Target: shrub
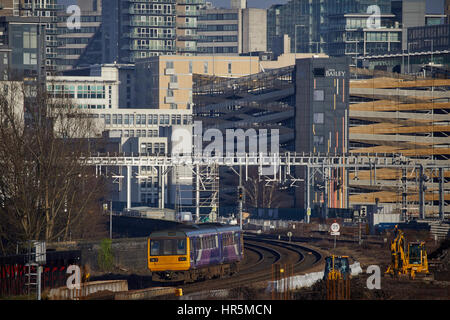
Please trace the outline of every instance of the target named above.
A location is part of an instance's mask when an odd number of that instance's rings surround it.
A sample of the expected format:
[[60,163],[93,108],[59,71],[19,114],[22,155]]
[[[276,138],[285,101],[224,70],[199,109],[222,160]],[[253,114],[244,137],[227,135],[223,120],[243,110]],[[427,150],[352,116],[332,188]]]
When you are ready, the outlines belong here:
[[113,263],[114,259],[111,245],[112,243],[111,239],[103,239],[101,242],[100,249],[98,253],[98,264],[101,271],[111,271],[113,268]]

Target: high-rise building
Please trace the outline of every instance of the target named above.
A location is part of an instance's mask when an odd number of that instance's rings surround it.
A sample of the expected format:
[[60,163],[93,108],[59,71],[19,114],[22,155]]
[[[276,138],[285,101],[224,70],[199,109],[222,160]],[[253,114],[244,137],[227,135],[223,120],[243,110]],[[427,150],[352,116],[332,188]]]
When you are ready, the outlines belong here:
[[45,54],[46,50],[46,26],[49,20],[45,18],[40,19],[36,17],[26,17],[4,16],[0,18],[0,47],[1,57],[0,68],[2,72],[1,80],[10,80],[28,78],[26,79],[43,80],[46,74],[44,65],[46,58]]
[[200,7],[204,4],[204,0],[177,0],[176,5],[176,53],[184,55],[195,55],[198,51],[197,44],[199,37],[197,29],[198,29],[198,20],[201,12]]
[[425,24],[426,4],[426,0],[410,0],[406,1],[402,1],[402,26],[403,30],[402,41],[402,50],[408,50],[409,43],[408,42],[408,28],[424,26]]
[[322,39],[319,30],[320,26],[324,21],[322,5],[319,0],[291,0],[285,4],[272,6],[268,11],[267,31],[268,37],[268,46],[274,53],[278,53],[282,45],[283,38],[285,34],[289,35],[290,41],[290,45],[292,52],[313,53],[323,52],[324,39]]
[[247,0],[231,0],[231,8],[234,9],[243,9],[247,8]]
[[[296,76],[295,139],[295,152],[300,153],[345,154],[348,149],[347,141],[348,135],[349,81],[350,77],[349,70],[349,62],[347,57],[336,57],[334,58],[319,58],[297,59],[296,64]],[[296,195],[297,206],[311,207],[312,203],[329,203],[325,207],[343,208],[347,206],[347,199],[345,190],[331,183],[332,179],[322,181],[323,190],[310,190],[308,195],[304,188],[298,188]],[[345,174],[340,168],[328,173],[334,181],[340,181],[341,186],[345,185]],[[305,168],[297,168],[297,173],[300,178],[308,178]]]
[[284,36],[281,30],[281,10],[284,5],[278,4],[270,6],[267,12],[267,50],[274,53],[275,57],[283,53],[284,43],[283,44]]
[[57,70],[57,49],[58,45],[57,36],[57,18],[59,6],[56,0],[21,0],[16,2],[20,2],[19,9],[19,15],[23,16],[44,17],[49,19],[46,29],[46,54],[45,67],[47,75],[54,74]]
[[67,23],[72,14],[62,9],[58,15],[58,32],[57,67],[58,71],[68,70],[78,66],[92,65],[101,63],[102,54],[101,47],[101,32],[100,28],[101,24],[102,0],[77,0],[76,4],[79,8],[81,13],[79,26],[71,26],[69,27]]
[[[382,0],[377,2],[375,7],[373,1],[363,0],[352,0],[344,3],[339,3],[331,1],[327,2],[325,21],[326,22],[321,29],[321,33],[327,44],[326,49],[328,54],[333,56],[348,55],[353,57],[380,54],[387,54],[401,51],[402,35],[402,30],[400,22],[392,11],[391,0]],[[410,14],[404,11],[405,7],[402,9],[403,20]]]
[[199,33],[201,40],[198,44],[200,54],[205,54],[209,55],[213,54],[230,55],[247,54],[251,52],[263,52],[267,51],[267,9],[249,8],[242,9],[238,8],[225,9],[221,8],[208,8],[203,10],[202,14],[199,18]]
[[57,31],[57,11],[59,7],[56,0],[0,0],[0,16],[11,16],[18,17],[22,16],[29,17],[36,17],[41,20],[45,18],[47,22],[46,33],[45,37],[46,45],[45,53],[46,57],[45,62],[45,66],[46,74],[53,74],[56,70],[57,60],[57,37],[56,39]]
[[447,17],[447,23],[450,24],[450,0],[445,0],[444,9],[444,13]]
[[185,55],[195,54],[197,50],[197,22],[200,6],[204,4],[204,0],[164,0],[160,1],[152,0],[108,0],[107,5],[103,4],[102,15],[102,39],[103,63],[119,62],[124,63],[131,63],[139,59],[153,56],[179,53]]
[[292,52],[303,53],[316,53],[323,52],[331,56],[339,56],[348,55],[356,59],[359,56],[397,53],[404,49],[406,28],[425,24],[425,0],[406,1],[396,0],[380,0],[375,2],[370,0],[347,0],[343,1],[329,0],[291,0],[283,5],[274,5],[268,11],[268,46],[276,55],[281,49],[283,36],[286,34],[290,36]]

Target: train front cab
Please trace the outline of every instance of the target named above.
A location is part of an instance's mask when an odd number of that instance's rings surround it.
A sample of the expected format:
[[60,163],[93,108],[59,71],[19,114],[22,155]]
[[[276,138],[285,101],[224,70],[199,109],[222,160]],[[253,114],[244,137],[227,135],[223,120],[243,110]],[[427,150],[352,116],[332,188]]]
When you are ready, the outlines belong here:
[[148,268],[152,273],[152,279],[155,281],[184,281],[186,272],[190,269],[190,259],[189,255],[190,249],[190,245],[189,240],[183,232],[167,232],[164,234],[159,234],[151,235],[148,241]]

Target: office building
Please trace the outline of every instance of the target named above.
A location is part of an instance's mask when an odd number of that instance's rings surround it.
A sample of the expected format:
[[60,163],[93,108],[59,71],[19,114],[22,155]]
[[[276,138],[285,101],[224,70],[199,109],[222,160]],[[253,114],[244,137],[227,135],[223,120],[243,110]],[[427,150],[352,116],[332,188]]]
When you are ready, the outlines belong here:
[[[276,57],[286,51],[283,50],[285,44],[284,43],[285,36],[288,37],[288,34],[283,34],[281,28],[281,18],[282,20],[281,12],[283,5],[279,4],[271,6],[267,11],[267,51],[272,52]],[[289,40],[289,47],[290,45],[290,38]]]
[[247,0],[231,0],[231,8],[234,9],[243,9],[247,8]]
[[409,46],[408,37],[408,29],[414,27],[418,27],[426,25],[425,24],[426,6],[426,0],[409,0],[407,1],[402,1],[402,26],[403,30],[402,41],[402,50],[408,50],[408,44]]
[[[392,12],[391,1],[387,0],[378,1],[376,4],[380,9],[380,16],[378,21],[371,16],[375,13],[370,11],[370,6],[374,5],[373,1],[357,0],[354,0],[343,3],[330,1],[327,2],[325,22],[321,28],[322,37],[326,43],[326,53],[332,56],[348,55],[353,57],[380,54],[387,54],[395,52],[400,52],[402,48],[402,32],[401,21],[398,21],[398,16]],[[403,19],[409,18],[412,14],[407,9],[411,7],[403,5],[402,14]]]
[[[92,134],[93,138],[104,136],[111,147],[106,151],[110,152],[140,155],[170,155],[176,146],[172,142],[172,133],[179,129],[190,135],[192,131],[192,110],[165,110],[145,108],[135,108],[130,88],[134,88],[134,65],[116,65],[97,65],[89,68],[66,71],[62,76],[48,76],[47,81],[47,89],[51,97],[65,97],[71,99],[76,106],[90,116],[95,123],[95,130]],[[109,168],[113,182],[109,186],[109,195],[114,202],[121,203],[122,207],[127,206],[143,205],[162,208],[167,207],[173,207],[181,202],[180,196],[185,203],[192,201],[192,172],[185,168],[178,168],[167,174],[163,174],[151,166],[139,167],[125,167],[116,168]],[[127,181],[131,181],[128,189]]]
[[199,18],[199,33],[201,40],[198,44],[200,54],[213,55],[211,54],[228,55],[232,55],[247,54],[253,52],[263,52],[267,51],[267,10],[255,8],[233,8],[229,9],[215,8],[202,9],[202,14]]
[[[296,60],[296,76],[295,139],[295,149],[297,153],[345,154],[348,149],[348,117],[349,95],[349,62],[347,56],[337,58],[320,58],[300,59]],[[340,168],[328,173],[330,179],[322,182],[322,191],[312,189],[307,195],[304,186],[296,191],[296,202],[298,207],[311,206],[325,202],[327,208],[344,208],[348,206],[345,172]],[[297,167],[296,171],[300,178],[309,179],[307,169]],[[338,185],[331,182],[338,181]]]
[[[445,15],[426,15],[425,0],[402,1],[398,0],[381,0],[376,2],[368,0],[353,0],[343,1],[325,0],[290,0],[284,5],[273,5],[268,11],[268,49],[278,55],[283,44],[283,37],[286,33],[290,37],[292,52],[313,53],[323,52],[331,56],[338,56],[347,55],[353,57],[352,64],[360,56],[369,56],[387,54],[393,54],[408,50],[407,37],[408,28],[441,23]],[[376,15],[379,8],[379,17]]]
[[450,24],[450,0],[445,0],[444,7],[444,14],[446,15],[447,23]]
[[66,23],[72,14],[67,14],[66,10],[62,10],[58,15],[58,33],[57,38],[58,42],[57,55],[57,70],[62,71],[84,66],[92,65],[101,63],[102,56],[101,43],[101,34],[102,0],[77,0],[76,3],[80,9],[80,27],[72,26],[70,29]]
[[450,24],[440,24],[436,25],[430,25],[418,27],[413,27],[408,29],[408,36],[409,52],[425,52],[438,51],[448,51],[450,48]]

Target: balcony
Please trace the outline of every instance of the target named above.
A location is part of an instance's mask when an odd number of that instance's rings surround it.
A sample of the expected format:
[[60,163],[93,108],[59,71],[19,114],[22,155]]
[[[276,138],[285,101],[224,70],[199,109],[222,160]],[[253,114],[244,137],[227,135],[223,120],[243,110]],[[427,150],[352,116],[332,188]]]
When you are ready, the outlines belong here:
[[198,52],[198,48],[194,47],[177,47],[177,51],[180,52],[186,52],[191,53]]
[[132,33],[123,33],[122,36],[123,38],[140,39],[156,39],[154,40],[163,39],[175,39],[175,34],[159,34],[156,36],[150,36],[150,34],[146,34],[142,33],[130,32]]
[[141,15],[150,15],[159,16],[164,15],[175,16],[175,12],[164,12],[161,10],[140,9],[134,8],[130,8],[126,11],[128,11],[128,13],[134,15],[134,14]]
[[123,24],[127,26],[138,27],[171,27],[175,26],[175,22],[156,22],[156,23],[149,21],[135,21],[131,20],[126,22]]
[[198,28],[198,24],[196,23],[184,23],[180,24],[177,24],[177,27],[180,29],[196,29]]
[[164,74],[167,75],[174,75],[175,73],[174,69],[172,68],[167,68],[166,67],[165,72]]
[[168,89],[177,89],[179,88],[179,84],[176,82],[170,82],[168,87],[170,88]]
[[177,37],[176,37],[178,41],[195,41],[199,39],[200,37],[200,36],[196,34],[192,35],[187,35],[183,34],[181,35],[177,35]]
[[181,17],[184,16],[193,17],[197,17],[201,15],[201,12],[199,11],[187,11],[177,10],[176,13],[176,15]]
[[175,98],[173,97],[166,97],[168,96],[164,97],[164,100],[166,104],[173,103],[175,103]]

